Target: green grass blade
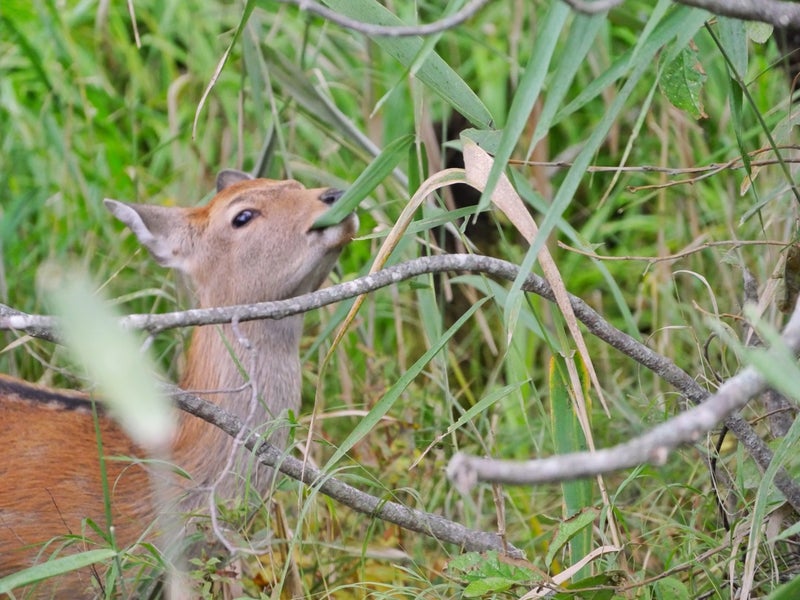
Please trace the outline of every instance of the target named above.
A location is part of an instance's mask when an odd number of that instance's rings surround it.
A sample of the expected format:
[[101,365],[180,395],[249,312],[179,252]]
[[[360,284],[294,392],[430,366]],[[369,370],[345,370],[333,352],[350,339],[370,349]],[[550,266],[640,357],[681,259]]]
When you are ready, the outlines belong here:
[[[474,92],[455,71],[437,54],[432,51],[421,65],[416,66],[416,77],[479,128],[490,128],[494,120],[488,109]],[[374,0],[325,0],[325,4],[343,15],[368,23],[393,26],[404,24],[398,17]],[[372,40],[407,69],[411,70],[423,49],[424,41],[418,37],[407,37],[393,38],[382,36],[375,36]]]
[[410,134],[401,137],[388,144],[384,149],[362,172],[353,184],[346,190],[344,195],[316,220],[312,227],[319,228],[330,226],[339,223],[349,214],[355,210],[361,201],[365,198],[387,177],[403,158],[407,157],[408,150],[414,140],[414,136]]
[[644,74],[651,70],[657,54],[665,44],[677,36],[691,35],[704,25],[706,13],[681,7],[671,13],[659,27],[655,27],[650,38],[642,42],[627,81],[619,91],[611,104],[589,136],[569,170],[539,228],[539,232],[522,263],[519,275],[513,284],[509,296],[509,301],[504,310],[507,331],[512,331],[522,302],[522,294],[521,287],[525,277],[533,268],[538,254],[572,200],[593,158]]
[[391,408],[406,388],[422,371],[428,364],[445,346],[450,339],[490,297],[484,297],[470,308],[413,364],[383,396],[340,445],[329,460],[323,471],[327,472],[357,443],[372,430],[372,429]]
[[[587,450],[586,440],[573,406],[573,398],[568,381],[567,368],[563,356],[553,355],[550,362],[549,376],[552,434],[556,454],[566,454]],[[562,482],[564,517],[569,519],[593,505],[591,479]],[[572,565],[591,552],[592,533],[591,528],[582,527],[575,531],[570,540],[570,556]],[[576,355],[576,363],[584,396],[588,398],[588,373]],[[575,579],[581,579],[589,575],[588,565],[575,574]]]
[[29,568],[22,570],[0,579],[0,594],[6,594],[16,588],[28,585],[56,576],[71,572],[86,567],[95,563],[113,558],[118,553],[110,549],[98,549],[53,559]]
[[571,10],[565,3],[555,2],[552,6],[536,33],[536,40],[531,57],[513,99],[509,112],[508,120],[503,129],[500,142],[495,155],[495,159],[488,176],[477,210],[482,210],[488,207],[494,190],[522,133],[527,125],[531,112],[542,88],[557,43]]
[[589,16],[585,15],[578,15],[570,28],[569,34],[564,46],[571,51],[562,53],[552,76],[552,86],[548,91],[541,113],[537,119],[536,128],[529,144],[528,157],[536,145],[546,134],[549,130],[554,116],[563,103],[578,71],[583,65],[587,54],[593,45],[597,34],[606,21],[606,16],[602,14]]

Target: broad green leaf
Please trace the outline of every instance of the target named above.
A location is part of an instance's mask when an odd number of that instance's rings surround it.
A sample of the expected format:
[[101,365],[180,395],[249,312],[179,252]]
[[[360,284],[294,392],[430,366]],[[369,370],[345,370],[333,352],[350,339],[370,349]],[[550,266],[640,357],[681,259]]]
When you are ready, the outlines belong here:
[[407,156],[408,150],[414,140],[414,135],[405,135],[388,144],[380,154],[364,169],[356,180],[334,204],[314,222],[312,228],[321,228],[340,223],[346,216],[355,210],[361,201],[365,198],[388,176],[401,160]]
[[463,597],[470,598],[480,597],[488,594],[506,591],[512,587],[516,583],[503,577],[489,576],[471,582],[463,589]]
[[22,570],[0,579],[0,594],[8,593],[16,588],[28,585],[56,576],[80,569],[101,561],[107,560],[116,556],[117,552],[111,549],[97,549],[52,559],[29,568]]
[[690,47],[685,47],[679,55],[666,66],[659,81],[660,88],[669,101],[676,107],[697,119],[709,117],[704,110],[701,94],[706,79],[706,75],[698,59],[696,50]]
[[[398,37],[374,36],[373,41],[407,69],[411,70],[412,66],[416,66],[415,76],[473,123],[476,127],[489,129],[495,120],[480,99],[464,81],[438,54],[431,52],[421,65],[415,65],[415,61],[420,57],[424,42],[420,37]],[[374,0],[325,0],[325,4],[343,15],[369,23],[382,25],[395,26],[405,24],[398,17]]]
[[678,579],[674,577],[666,577],[656,581],[654,585],[655,598],[658,600],[688,600],[692,597],[686,585]]
[[593,509],[588,509],[573,518],[566,520],[560,524],[553,541],[549,545],[545,560],[545,565],[551,565],[557,553],[573,538],[586,528],[591,526],[594,521],[597,517],[597,511]]
[[747,21],[745,25],[748,38],[759,44],[763,44],[767,42],[772,35],[774,30],[773,26],[766,23],[754,21]]

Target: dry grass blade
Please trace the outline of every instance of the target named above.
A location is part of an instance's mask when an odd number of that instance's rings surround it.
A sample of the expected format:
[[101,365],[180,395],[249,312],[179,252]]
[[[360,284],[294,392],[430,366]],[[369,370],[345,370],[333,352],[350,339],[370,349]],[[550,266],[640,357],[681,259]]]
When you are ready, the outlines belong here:
[[[538,257],[546,278],[553,290],[556,300],[590,376],[593,385],[606,412],[610,417],[593,364],[570,303],[565,285],[556,265],[546,246],[543,245]],[[509,219],[530,244],[538,232],[536,223],[520,197],[516,192],[507,177],[503,173],[495,187],[491,200]],[[464,157],[467,182],[480,191],[484,190],[493,161],[492,157],[471,140],[464,138]],[[573,382],[574,391],[586,410],[585,401],[578,386]],[[591,442],[591,432],[586,431],[587,441]]]

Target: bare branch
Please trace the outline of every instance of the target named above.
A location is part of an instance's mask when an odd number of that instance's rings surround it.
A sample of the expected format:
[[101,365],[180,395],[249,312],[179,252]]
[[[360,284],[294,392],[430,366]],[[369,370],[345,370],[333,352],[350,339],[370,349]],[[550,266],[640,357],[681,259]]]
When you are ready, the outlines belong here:
[[586,14],[598,14],[609,10],[623,3],[625,0],[562,0],[576,11]]
[[[675,0],[676,3],[694,7],[704,9],[716,15],[751,21],[757,21],[767,23],[780,28],[789,26],[800,27],[800,4],[781,0]],[[594,14],[606,11],[622,3],[622,0],[562,0],[576,11],[587,14]]]
[[313,0],[276,0],[282,3],[295,5],[301,10],[314,14],[343,27],[370,36],[397,37],[422,36],[439,33],[457,26],[470,18],[480,10],[490,0],[472,0],[460,10],[449,16],[428,24],[411,26],[388,26],[369,23],[352,19],[324,6]]
[[717,15],[751,21],[757,21],[767,23],[780,28],[789,26],[800,27],[800,3],[777,0],[675,0],[679,3],[706,10]]
[[[498,278],[514,281],[519,270],[516,265],[491,257],[463,254],[446,255],[420,258],[390,267],[377,273],[288,300],[223,308],[201,309],[157,315],[132,315],[122,319],[122,324],[131,328],[139,328],[153,333],[176,327],[271,318],[275,319],[308,311],[412,278],[422,274],[455,271],[481,272]],[[590,332],[667,381],[693,403],[697,405],[709,396],[709,392],[703,388],[688,374],[671,361],[613,326],[579,298],[569,295],[570,301],[576,316]],[[33,336],[54,339],[55,320],[51,317],[28,315],[0,305],[0,330],[19,330]],[[772,458],[771,450],[746,421],[736,414],[730,414],[724,424],[740,441],[761,469],[766,469]],[[776,485],[795,509],[800,513],[800,486],[782,469],[775,478]],[[550,301],[555,301],[551,288],[545,279],[530,273],[523,286],[524,291],[535,293]]]
[[261,464],[274,468],[287,475],[361,513],[390,522],[409,530],[428,535],[438,540],[455,544],[468,551],[484,551],[493,549],[517,558],[525,558],[522,551],[504,541],[498,534],[474,530],[440,516],[404,506],[400,504],[370,495],[327,475],[295,458],[287,456],[277,447],[265,441],[255,432],[244,427],[241,420],[212,403],[172,386],[168,386],[167,391],[180,408],[218,427],[232,437],[245,440],[244,446],[255,454]]

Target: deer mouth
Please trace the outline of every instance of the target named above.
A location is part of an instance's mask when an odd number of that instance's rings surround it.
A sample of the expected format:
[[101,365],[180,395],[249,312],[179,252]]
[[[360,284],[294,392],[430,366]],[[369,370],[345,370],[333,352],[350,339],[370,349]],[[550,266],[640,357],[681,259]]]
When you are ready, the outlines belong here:
[[326,247],[330,249],[339,249],[348,244],[356,236],[359,225],[359,221],[358,216],[354,213],[349,213],[343,220],[335,224],[319,228],[310,228],[307,233],[313,236]]

